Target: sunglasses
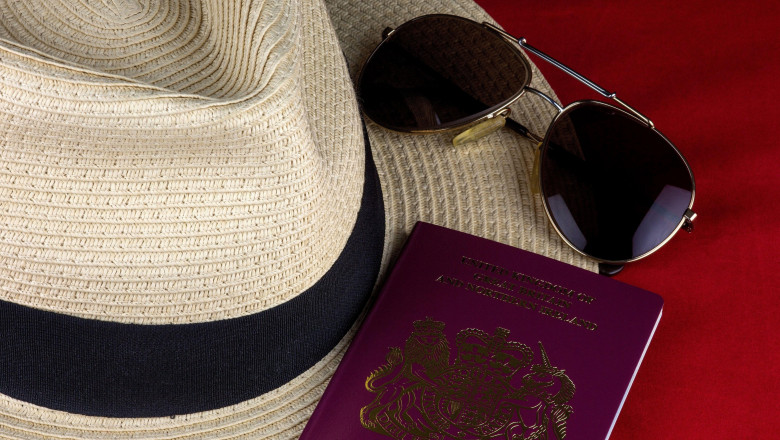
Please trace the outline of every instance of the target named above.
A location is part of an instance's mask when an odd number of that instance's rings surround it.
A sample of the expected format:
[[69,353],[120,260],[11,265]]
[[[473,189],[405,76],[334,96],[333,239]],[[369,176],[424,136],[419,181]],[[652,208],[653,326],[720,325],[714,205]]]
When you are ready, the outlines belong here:
[[[681,228],[691,232],[696,214],[692,211],[695,189],[693,174],[683,155],[647,118],[606,90],[527,43],[490,24],[448,15],[427,15],[411,20],[394,29],[386,29],[383,40],[368,58],[359,76],[357,88],[362,109],[369,119],[390,130],[407,133],[429,133],[450,130],[465,130],[453,139],[455,146],[476,139],[505,126],[537,144],[532,182],[534,191],[540,194],[548,217],[557,232],[567,244],[580,253],[600,261],[600,272],[609,275],[619,272],[623,264],[644,258],[659,249]],[[554,99],[531,87],[532,68],[518,47],[539,56],[618,104],[621,108],[599,101],[577,101],[563,108]],[[510,106],[527,92],[540,96],[558,110],[544,137],[538,136],[518,122],[508,118]]]

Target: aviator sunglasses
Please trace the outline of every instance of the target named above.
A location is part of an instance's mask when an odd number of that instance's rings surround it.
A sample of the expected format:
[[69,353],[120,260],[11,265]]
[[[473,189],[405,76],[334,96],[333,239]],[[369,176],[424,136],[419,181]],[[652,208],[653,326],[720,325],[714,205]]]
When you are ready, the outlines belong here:
[[[527,43],[490,24],[449,15],[427,15],[411,20],[394,29],[385,29],[384,38],[367,60],[360,74],[357,87],[362,109],[368,118],[387,129],[407,133],[428,133],[458,129],[465,130],[453,139],[455,146],[473,140],[505,125],[538,145],[532,180],[534,193],[540,193],[546,213],[554,228],[566,243],[580,253],[599,261],[601,273],[609,275],[619,272],[623,264],[643,258],[660,248],[681,228],[691,231],[696,214],[692,211],[695,189],[693,174],[683,155],[647,118],[606,90]],[[621,108],[599,101],[577,101],[563,108],[554,99],[529,86],[533,69],[517,47],[539,56],[618,104]],[[538,136],[516,121],[507,118],[510,106],[527,92],[540,96],[558,110],[544,137]]]

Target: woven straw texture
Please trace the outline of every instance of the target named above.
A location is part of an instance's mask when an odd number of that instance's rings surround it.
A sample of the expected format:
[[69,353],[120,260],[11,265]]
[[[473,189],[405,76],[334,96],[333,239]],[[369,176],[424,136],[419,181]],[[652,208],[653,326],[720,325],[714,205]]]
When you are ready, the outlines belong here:
[[[481,20],[491,20],[470,0],[375,2],[301,0],[214,2],[99,0],[37,2],[0,1],[0,260],[0,299],[80,317],[145,324],[202,322],[252,314],[283,302],[311,286],[333,264],[350,233],[360,204],[364,158],[360,119],[350,81],[380,38],[381,30],[426,13],[449,13]],[[458,150],[450,146],[451,135],[403,136],[368,123],[369,135],[382,186],[386,214],[385,273],[415,221],[424,220],[494,239],[588,268],[595,268],[562,244],[547,222],[541,203],[528,192],[533,153],[531,144],[506,129]],[[352,335],[351,331],[328,356],[290,383],[260,397],[227,408],[172,418],[119,419],[81,416],[41,408],[0,395],[0,438],[117,439],[297,438]],[[541,134],[553,111],[528,96],[513,107],[513,116]],[[551,92],[537,71],[532,86]]]
[[[0,153],[0,255],[4,260],[0,273],[4,298],[21,304],[89,318],[138,323],[186,323],[228,318],[264,310],[297,295],[319,279],[339,255],[354,223],[361,196],[364,158],[363,140],[351,88],[343,72],[343,61],[323,17],[314,29],[296,6],[281,2],[160,3],[153,7],[132,2],[112,2],[98,14],[88,2],[3,3],[1,102],[4,117],[0,126],[3,147]],[[295,32],[305,22],[308,36]]]
[[[368,121],[368,127],[373,153],[380,174],[387,212],[391,213],[387,225],[386,255],[393,255],[418,219],[481,236],[538,253],[591,270],[596,270],[596,264],[582,257],[563,243],[548,221],[541,200],[530,193],[530,179],[534,158],[534,144],[510,130],[503,130],[459,148],[453,148],[451,143],[452,133],[419,136],[397,133],[386,130]],[[463,16],[479,22],[496,22],[474,3],[464,0],[418,2],[382,2],[381,6],[372,2],[326,1],[332,22],[347,59],[353,80],[357,79],[362,63],[381,40],[381,31],[387,27],[394,27],[421,15],[441,13]],[[525,96],[512,106],[512,116],[534,132],[543,135],[556,110],[533,96]],[[531,86],[552,96],[556,96],[534,64]]]

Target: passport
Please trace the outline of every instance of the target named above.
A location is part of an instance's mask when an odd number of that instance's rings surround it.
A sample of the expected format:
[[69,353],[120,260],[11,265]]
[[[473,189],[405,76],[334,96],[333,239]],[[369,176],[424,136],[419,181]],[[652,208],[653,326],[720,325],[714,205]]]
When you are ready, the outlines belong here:
[[493,241],[420,221],[414,228],[375,301],[339,365],[304,430],[300,439],[364,439],[371,440],[604,439],[608,438],[662,314],[663,300],[659,295],[567,264]]

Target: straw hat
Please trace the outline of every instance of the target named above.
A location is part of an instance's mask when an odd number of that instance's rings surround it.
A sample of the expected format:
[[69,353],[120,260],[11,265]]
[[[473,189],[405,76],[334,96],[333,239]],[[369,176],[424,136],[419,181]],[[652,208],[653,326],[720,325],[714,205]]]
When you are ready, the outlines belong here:
[[[447,135],[406,135],[389,132],[369,122],[365,134],[351,80],[386,28],[426,13],[448,13],[489,21],[484,11],[468,0],[399,1],[299,0],[192,1],[110,0],[0,1],[0,438],[294,438],[300,433],[350,339],[366,303],[417,219],[487,237],[591,269],[596,268],[562,244],[548,225],[542,207],[527,191],[533,156],[529,143],[506,130],[456,150]],[[552,110],[528,97],[512,108],[515,116],[541,134]],[[550,90],[537,71],[533,87]]]

